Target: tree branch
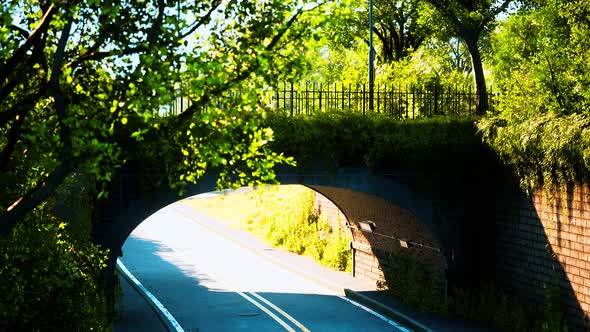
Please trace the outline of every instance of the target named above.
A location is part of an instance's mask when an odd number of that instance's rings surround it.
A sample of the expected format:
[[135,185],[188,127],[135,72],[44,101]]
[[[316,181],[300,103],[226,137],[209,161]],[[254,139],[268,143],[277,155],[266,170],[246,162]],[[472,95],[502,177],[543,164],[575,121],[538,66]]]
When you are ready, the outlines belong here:
[[513,0],[504,0],[504,2],[498,7],[495,10],[491,11],[492,17],[494,17],[501,13],[505,11]]
[[9,27],[13,30],[20,32],[20,33],[24,39],[26,39],[30,37],[30,33],[26,30],[25,29],[13,24]]
[[[183,112],[177,116],[177,121],[172,125],[173,127],[184,122],[189,121],[203,104],[209,102],[209,95],[215,95],[227,90],[234,84],[245,79],[257,69],[259,68],[260,64],[258,57],[254,57],[255,61],[253,65],[241,72],[235,77],[224,84],[208,92],[199,103],[195,103],[188,108]],[[289,29],[294,25],[298,18],[302,15],[303,11],[299,11],[294,14],[278,33],[272,39],[265,49],[265,51],[272,51],[278,43]]]
[[68,154],[71,146],[69,126],[65,124],[66,112],[66,102],[59,81],[61,77],[63,61],[66,46],[69,38],[73,20],[73,18],[69,18],[61,34],[54,57],[49,84],[49,89],[54,98],[55,108],[58,119],[60,130],[60,139],[64,145]]
[[97,61],[113,56],[129,55],[136,54],[149,49],[146,47],[137,46],[137,47],[128,48],[123,50],[116,50],[99,52],[93,51],[86,52],[79,57],[75,60],[67,64],[66,67],[70,67],[74,69],[78,66],[83,62],[88,61]]
[[67,161],[59,166],[48,176],[46,180],[40,183],[34,188],[26,194],[15,201],[11,206],[7,208],[4,215],[0,216],[0,235],[8,235],[19,220],[20,220],[28,213],[48,198],[73,170],[77,164],[83,161],[83,159]]
[[[115,50],[107,51],[97,51],[105,40],[99,35],[98,41],[86,52],[73,61],[69,62],[66,66],[75,69],[82,63],[86,61],[99,61],[112,56],[122,56],[131,55],[147,51],[151,48],[148,46],[138,46]],[[158,13],[152,25],[149,29],[147,40],[149,44],[153,44],[158,35],[159,28],[162,23],[165,11],[165,2],[162,0],[158,0]]]
[[19,138],[20,138],[22,126],[30,108],[34,107],[34,103],[44,94],[46,85],[43,85],[36,93],[28,95],[27,97],[21,100],[5,113],[2,113],[3,117],[12,113],[12,118],[15,122],[8,133],[8,140],[0,156],[0,170],[6,170]]
[[210,8],[205,15],[202,16],[190,29],[180,36],[178,40],[181,40],[185,38],[191,34],[200,27],[208,20],[209,20],[211,15],[215,9],[216,9],[221,5],[222,1],[220,0],[215,0]]
[[52,17],[55,10],[54,4],[52,3],[45,13],[39,24],[36,29],[32,32],[26,40],[24,44],[19,47],[14,53],[12,57],[5,63],[0,66],[0,77],[7,79],[12,73],[16,68],[16,63],[24,58],[26,54],[37,40],[39,40],[39,35],[45,32],[48,27]]
[[551,88],[559,105],[562,109],[565,109],[565,103],[559,90],[557,81],[554,69],[553,68],[552,64],[548,56],[546,54],[545,56],[550,74],[551,78]]

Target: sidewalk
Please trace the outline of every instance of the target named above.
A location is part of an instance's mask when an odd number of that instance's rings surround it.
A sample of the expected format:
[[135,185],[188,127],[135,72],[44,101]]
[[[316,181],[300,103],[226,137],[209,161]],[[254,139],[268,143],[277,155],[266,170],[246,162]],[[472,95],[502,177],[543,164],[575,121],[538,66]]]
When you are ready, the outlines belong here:
[[377,291],[376,286],[354,277],[350,273],[334,271],[320,265],[310,258],[274,248],[266,244],[248,232],[233,229],[181,203],[173,206],[173,208],[202,225],[226,238],[230,239],[244,248],[266,258],[283,267],[338,293],[339,294],[364,305],[376,311],[417,331],[440,331],[444,332],[479,331],[497,331],[493,328],[484,326],[480,323],[457,319],[446,319],[433,314],[420,312],[391,297]]

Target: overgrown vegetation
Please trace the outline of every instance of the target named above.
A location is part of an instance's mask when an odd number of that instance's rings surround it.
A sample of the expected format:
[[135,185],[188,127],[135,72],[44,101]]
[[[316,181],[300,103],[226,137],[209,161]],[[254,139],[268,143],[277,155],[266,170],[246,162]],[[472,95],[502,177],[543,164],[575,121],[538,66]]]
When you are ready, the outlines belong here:
[[445,316],[462,318],[491,324],[503,331],[541,331],[545,332],[556,331],[568,331],[563,310],[560,304],[559,288],[545,286],[544,291],[544,303],[542,307],[531,306],[519,299],[509,295],[504,291],[492,285],[486,285],[476,289],[452,288],[445,299],[442,271],[435,271],[411,258],[397,254],[390,254],[381,262],[385,278],[377,284],[384,292],[422,311],[439,313]]
[[391,253],[382,261],[380,261],[385,278],[377,283],[378,288],[404,302],[422,311],[428,311],[432,312],[441,311],[444,307],[444,288],[442,271],[436,271],[429,267],[419,263],[413,258],[399,254]]
[[[247,0],[233,1],[46,1],[25,0],[3,2],[0,10],[0,239],[3,245],[0,268],[2,299],[0,330],[104,330],[95,279],[104,257],[92,243],[112,243],[112,229],[118,229],[116,215],[133,197],[120,185],[130,168],[150,190],[181,190],[184,184],[197,181],[206,171],[220,174],[219,185],[230,185],[228,178],[242,185],[273,181],[273,166],[290,160],[265,148],[272,137],[269,130],[260,125],[260,108],[257,103],[265,85],[274,80],[290,78],[305,65],[301,50],[340,12],[341,1],[309,1],[290,0],[255,2]],[[53,218],[52,204],[60,187],[79,172],[89,177],[88,186],[75,183],[72,192],[86,199],[88,209],[73,201],[66,202],[63,210],[71,227],[65,232]],[[161,117],[178,97],[190,98],[194,103],[179,116]],[[111,274],[103,273],[99,285],[112,288]],[[240,97],[229,98],[227,91],[246,90]],[[112,265],[118,248],[113,248],[108,261]],[[95,188],[88,196],[82,189]],[[112,289],[103,289],[106,294],[112,294]]]
[[560,116],[554,113],[549,113],[536,116],[520,121],[509,122],[503,119],[482,119],[478,125],[484,140],[494,149],[505,164],[511,166],[520,182],[522,188],[527,191],[543,186],[549,189],[553,187],[587,177],[590,169],[590,132],[588,128],[589,120],[584,114],[575,114]]
[[85,239],[73,239],[65,223],[51,216],[47,208],[39,208],[30,213],[23,222],[18,224],[9,236],[0,238],[0,302],[0,330],[7,331],[19,330],[26,331],[104,331],[110,329],[111,323],[107,310],[106,300],[98,286],[99,271],[105,267],[106,253]]
[[[481,141],[477,138],[473,119],[441,117],[408,121],[398,120],[379,114],[364,116],[360,114],[341,112],[327,112],[308,117],[291,117],[287,115],[274,113],[267,116],[265,124],[272,128],[275,134],[275,140],[269,144],[274,148],[296,158],[299,167],[306,167],[320,157],[327,167],[333,167],[362,164],[374,168],[385,167],[391,163],[401,166],[428,167],[427,161],[437,158],[447,160],[451,163],[463,158],[473,149],[481,149]],[[324,152],[318,155],[318,151]]]
[[561,332],[570,331],[566,323],[564,313],[560,305],[559,287],[544,287],[545,300],[542,306],[532,306],[522,300],[508,294],[502,290],[492,285],[488,285],[475,290],[453,289],[447,303],[443,308],[444,312],[451,315],[493,324],[503,331],[513,331],[518,332],[535,331],[550,332],[554,331]]
[[512,167],[523,188],[528,191],[541,186],[550,188],[586,178],[590,169],[590,137],[588,132],[590,96],[590,67],[587,60],[590,50],[588,46],[590,4],[586,1],[545,0],[528,3],[519,13],[508,18],[492,36],[493,56],[493,73],[503,93],[499,97],[499,116],[481,121],[478,126],[486,142],[495,150],[505,163]]
[[187,200],[185,204],[231,224],[232,226],[251,232],[272,245],[296,253],[311,257],[323,265],[332,269],[343,271],[351,271],[350,235],[348,230],[342,226],[330,223],[325,216],[314,211],[314,191],[302,186],[288,186],[274,186],[262,188],[248,193],[240,193],[209,198]]
[[[377,169],[391,163],[411,167],[442,167],[432,160],[448,160],[449,165],[468,164],[479,157],[472,152],[481,148],[471,119],[436,118],[402,123],[385,117],[325,112],[313,118],[287,118],[274,114],[260,122],[258,102],[265,88],[279,80],[298,79],[304,69],[311,69],[305,79],[328,83],[364,83],[368,74],[366,35],[367,1],[309,1],[287,0],[260,3],[249,1],[176,2],[24,1],[10,2],[0,8],[0,184],[0,228],[2,251],[0,271],[7,296],[0,311],[6,328],[12,328],[21,310],[37,314],[40,321],[25,315],[24,328],[45,328],[58,320],[41,309],[42,298],[30,297],[27,305],[22,294],[57,294],[51,303],[77,319],[68,327],[84,329],[103,326],[100,310],[92,317],[89,302],[101,308],[94,281],[102,256],[90,243],[90,229],[99,223],[79,214],[68,218],[69,228],[54,220],[47,206],[60,186],[79,171],[93,176],[97,190],[71,206],[120,206],[121,201],[106,198],[107,185],[129,161],[143,166],[143,172],[160,176],[148,184],[160,188],[180,187],[196,180],[208,170],[220,171],[222,185],[237,178],[240,185],[274,180],[273,166],[292,162],[279,152],[295,156],[303,167],[312,162],[321,150],[327,167],[363,164]],[[590,166],[590,137],[587,130],[590,112],[590,2],[585,0],[467,1],[406,0],[402,1],[376,1],[377,84],[428,86],[448,83],[468,86],[472,75],[480,93],[485,90],[484,73],[500,91],[498,114],[477,123],[484,140],[516,173],[526,191],[542,185],[550,187],[587,177]],[[323,260],[325,264],[346,268],[343,233],[329,229],[325,221],[306,212],[282,207],[286,218],[297,218],[298,222],[281,223],[271,217],[259,216],[269,241]],[[191,98],[193,105],[180,116],[162,119],[156,115],[170,110],[169,104],[180,96]],[[355,24],[337,20],[344,13],[350,14]],[[277,141],[267,145],[272,136],[266,125],[273,127]],[[232,90],[244,91],[243,95],[226,98]],[[323,34],[322,29],[332,22],[332,34]],[[341,3],[352,4],[352,10],[341,10]],[[70,311],[74,303],[79,303],[79,312]],[[201,28],[212,33],[194,35]],[[506,301],[490,302],[503,308]],[[507,312],[505,321],[516,320]],[[505,20],[495,16],[505,11]],[[418,273],[407,266],[408,274]],[[39,327],[25,324],[50,324]],[[506,12],[511,3],[518,5]]]

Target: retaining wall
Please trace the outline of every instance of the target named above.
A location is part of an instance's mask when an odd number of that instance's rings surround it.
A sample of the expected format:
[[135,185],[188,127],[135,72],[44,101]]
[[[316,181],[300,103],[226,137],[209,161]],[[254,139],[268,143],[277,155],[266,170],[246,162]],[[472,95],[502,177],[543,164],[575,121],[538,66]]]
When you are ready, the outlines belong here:
[[577,183],[550,192],[543,189],[537,189],[528,197],[516,194],[507,195],[501,191],[497,202],[496,243],[496,268],[497,280],[506,288],[534,302],[542,306],[551,287],[558,286],[561,304],[571,324],[581,330],[589,330],[590,304],[590,190],[589,184]]

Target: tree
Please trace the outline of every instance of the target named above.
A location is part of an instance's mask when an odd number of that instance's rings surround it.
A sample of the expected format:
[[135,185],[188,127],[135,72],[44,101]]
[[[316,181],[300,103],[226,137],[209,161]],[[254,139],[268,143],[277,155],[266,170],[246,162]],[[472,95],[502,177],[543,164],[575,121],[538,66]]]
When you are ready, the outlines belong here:
[[[196,181],[206,170],[217,169],[221,175],[220,186],[237,177],[242,184],[254,181],[272,181],[274,163],[290,162],[280,154],[270,151],[264,144],[273,137],[270,130],[258,127],[257,98],[263,85],[278,77],[291,75],[304,63],[298,55],[304,48],[305,40],[315,35],[338,4],[334,2],[288,0],[259,2],[243,1],[183,1],[155,0],[142,3],[134,1],[30,1],[4,3],[0,11],[0,176],[2,184],[0,199],[0,234],[8,234],[20,220],[47,200],[67,177],[73,174],[83,174],[92,180],[100,200],[105,200],[109,183],[120,175],[121,168],[130,163],[155,168],[163,172],[153,186],[181,188],[185,183]],[[159,117],[180,94],[193,99],[193,105],[176,117]],[[228,92],[236,90],[244,91],[239,97]]]
[[507,92],[499,98],[500,110],[506,118],[524,119],[550,112],[558,114],[586,113],[590,112],[590,95],[587,90],[590,85],[590,67],[585,59],[590,56],[587,36],[590,34],[590,25],[587,18],[590,6],[583,1],[548,0],[531,8],[527,8],[503,22],[492,35],[494,75],[501,88]]
[[386,1],[377,0],[375,3],[375,20],[373,30],[380,41],[382,46],[381,53],[384,62],[398,61],[408,56],[411,52],[417,50],[431,32],[427,25],[420,24],[419,1],[414,0]]
[[493,26],[497,15],[507,10],[509,5],[514,1],[510,0],[495,1],[487,0],[427,0],[440,14],[444,19],[444,23],[451,33],[464,41],[470,54],[477,97],[478,97],[478,114],[485,114],[489,107],[486,83],[483,69],[482,58],[480,51],[480,41],[483,35],[488,32]]
[[[404,59],[417,49],[432,32],[427,21],[423,20],[420,14],[421,0],[400,0],[394,1],[374,0],[374,17],[373,30],[380,44],[379,55],[382,62],[387,63]],[[353,39],[360,36],[368,45],[369,41],[369,1],[357,1],[355,5],[357,9],[334,31],[341,36],[341,42],[347,46],[354,46]]]

